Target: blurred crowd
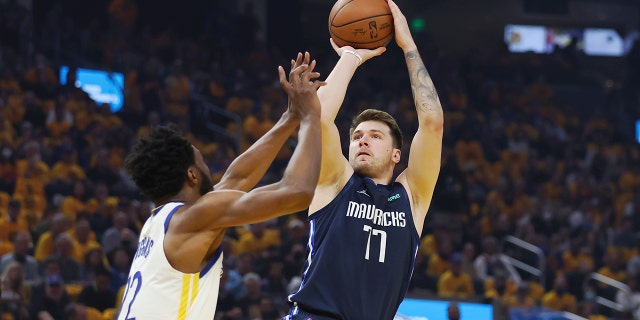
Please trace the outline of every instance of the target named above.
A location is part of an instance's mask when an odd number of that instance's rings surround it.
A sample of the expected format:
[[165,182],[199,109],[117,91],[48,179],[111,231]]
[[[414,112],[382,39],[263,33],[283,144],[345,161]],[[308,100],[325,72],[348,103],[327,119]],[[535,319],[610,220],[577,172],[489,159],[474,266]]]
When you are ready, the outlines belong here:
[[[122,161],[136,139],[149,133],[155,125],[176,122],[191,142],[201,150],[215,180],[219,179],[230,161],[268,130],[286,108],[286,96],[277,81],[276,65],[286,66],[296,52],[287,52],[256,36],[257,20],[250,13],[236,9],[234,1],[218,1],[200,34],[184,34],[171,29],[156,31],[136,23],[138,8],[133,0],[109,0],[99,19],[80,19],[55,3],[35,21],[30,1],[0,0],[0,310],[4,319],[112,319],[118,312],[130,264],[137,247],[138,232],[154,205],[140,195],[124,171]],[[512,54],[499,45],[456,53],[445,52],[424,32],[415,35],[446,112],[441,173],[423,235],[409,294],[440,299],[489,302],[508,311],[537,307],[571,312],[589,319],[640,319],[640,151],[630,124],[639,114],[640,60],[635,49],[615,67],[604,70],[571,46],[548,55]],[[288,308],[285,296],[298,288],[305,260],[308,226],[305,212],[231,230],[224,242],[224,267],[216,319],[279,319]],[[336,124],[345,131],[354,115],[368,107],[385,109],[396,117],[407,138],[418,126],[402,53],[391,43],[387,53],[364,64],[354,77]],[[108,105],[98,104],[74,84],[76,67],[89,67],[125,73],[124,107],[114,114]],[[326,76],[337,58],[326,41],[305,44]],[[277,181],[296,143],[293,136],[263,179],[263,183]],[[219,118],[201,119],[205,108],[216,108],[240,116],[240,122]],[[536,255],[512,243],[517,238],[540,251]],[[62,86],[57,71],[61,65],[72,66]],[[593,272],[620,283],[623,291],[593,276]],[[599,296],[618,304],[614,310],[596,302]],[[235,16],[245,20],[250,28],[232,28]],[[228,135],[209,130],[210,123],[221,127]],[[406,164],[406,149],[399,170]],[[227,138],[241,131],[237,140]],[[513,258],[535,270],[514,263]]]

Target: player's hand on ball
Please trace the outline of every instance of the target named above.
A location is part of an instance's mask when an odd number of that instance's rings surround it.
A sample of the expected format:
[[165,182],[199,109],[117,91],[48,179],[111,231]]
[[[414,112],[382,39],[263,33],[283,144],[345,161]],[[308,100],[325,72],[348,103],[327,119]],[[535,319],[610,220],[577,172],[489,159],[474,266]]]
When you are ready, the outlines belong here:
[[354,52],[363,60],[359,61],[359,65],[372,58],[380,55],[386,51],[386,47],[380,47],[373,49],[355,49],[351,46],[347,46],[339,47],[331,37],[330,40],[331,45],[338,55],[342,56],[345,52],[347,50]]

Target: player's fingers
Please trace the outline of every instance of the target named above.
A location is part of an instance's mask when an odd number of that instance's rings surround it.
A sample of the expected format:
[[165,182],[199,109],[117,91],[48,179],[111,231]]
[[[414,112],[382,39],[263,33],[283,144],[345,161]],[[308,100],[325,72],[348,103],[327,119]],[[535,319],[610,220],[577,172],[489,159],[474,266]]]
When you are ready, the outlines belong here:
[[292,70],[292,71],[289,78],[291,85],[296,86],[294,85],[299,85],[302,78],[303,73],[308,69],[308,65],[304,64],[301,64]]
[[302,53],[300,52],[298,52],[295,63],[295,67],[297,67],[304,63],[303,59],[304,57]]
[[317,63],[315,59],[310,62],[309,67],[307,71],[307,72],[312,73],[310,72],[314,72],[314,70],[317,64]]
[[291,85],[287,79],[284,69],[282,66],[278,66],[279,81],[282,88],[283,88],[288,94],[291,89]]
[[314,82],[313,80],[313,84],[316,89],[322,86],[325,86],[327,83],[324,81],[319,80],[315,80]]
[[308,65],[309,65],[310,61],[310,53],[307,51],[305,51],[304,56],[304,63]]

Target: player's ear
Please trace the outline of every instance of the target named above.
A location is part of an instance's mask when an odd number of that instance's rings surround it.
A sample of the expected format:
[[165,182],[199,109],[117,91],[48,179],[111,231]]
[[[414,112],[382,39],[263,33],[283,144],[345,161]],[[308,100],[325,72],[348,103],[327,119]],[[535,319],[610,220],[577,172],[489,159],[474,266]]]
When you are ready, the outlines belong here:
[[197,170],[195,166],[189,166],[188,170],[187,171],[187,180],[188,180],[190,184],[197,184],[198,178]]
[[396,164],[398,164],[400,162],[401,158],[401,150],[396,148],[393,149],[392,157],[392,161]]

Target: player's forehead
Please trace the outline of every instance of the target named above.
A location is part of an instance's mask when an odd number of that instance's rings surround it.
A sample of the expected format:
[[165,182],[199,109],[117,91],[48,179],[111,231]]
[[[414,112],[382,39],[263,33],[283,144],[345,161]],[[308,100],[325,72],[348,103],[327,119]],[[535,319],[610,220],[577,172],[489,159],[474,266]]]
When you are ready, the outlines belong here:
[[380,132],[386,134],[390,133],[390,129],[388,125],[381,121],[373,120],[367,120],[369,121],[364,121],[358,124],[354,130],[353,132],[355,133],[370,132]]

